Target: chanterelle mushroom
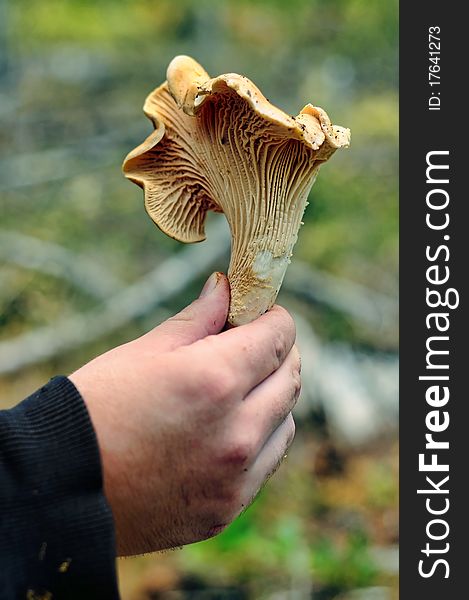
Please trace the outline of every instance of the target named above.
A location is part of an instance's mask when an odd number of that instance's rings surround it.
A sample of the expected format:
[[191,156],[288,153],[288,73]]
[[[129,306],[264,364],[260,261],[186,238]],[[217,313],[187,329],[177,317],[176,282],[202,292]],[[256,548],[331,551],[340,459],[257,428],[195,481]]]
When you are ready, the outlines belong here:
[[172,60],[167,71],[167,80],[147,97],[143,110],[154,124],[155,130],[142,144],[127,155],[123,167],[124,174],[144,189],[146,210],[155,223],[167,234],[181,242],[198,242],[204,240],[204,223],[208,209],[224,213],[231,229],[232,245],[228,275],[231,287],[231,301],[228,321],[234,325],[244,324],[258,317],[272,306],[278,293],[296,241],[308,195],[320,166],[340,147],[348,146],[351,137],[348,129],[332,125],[326,113],[308,103],[296,117],[291,117],[271,104],[250,80],[237,74],[226,74],[211,78],[199,64],[187,56],[178,56]]

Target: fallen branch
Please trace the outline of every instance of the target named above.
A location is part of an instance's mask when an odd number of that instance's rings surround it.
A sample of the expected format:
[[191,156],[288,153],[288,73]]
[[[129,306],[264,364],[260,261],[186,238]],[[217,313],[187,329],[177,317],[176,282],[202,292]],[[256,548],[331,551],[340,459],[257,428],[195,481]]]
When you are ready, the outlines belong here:
[[363,285],[322,272],[301,261],[295,260],[287,272],[284,285],[285,289],[294,295],[308,302],[325,304],[348,316],[368,326],[395,330],[398,319],[398,303],[396,299],[375,291]]
[[357,445],[374,438],[382,432],[398,426],[398,359],[396,355],[389,356],[365,354],[354,351],[349,344],[325,343],[319,339],[306,319],[297,313],[293,314],[297,325],[297,342],[302,355],[302,362],[310,368],[302,370],[302,399],[297,405],[296,412],[299,417],[306,416],[311,409],[320,406],[324,409],[329,424],[338,438],[352,445]]
[[0,259],[20,267],[37,271],[67,280],[72,284],[97,299],[104,300],[122,289],[122,283],[107,270],[95,262],[58,245],[16,232],[0,231]]
[[198,277],[209,273],[209,269],[222,258],[229,247],[229,235],[225,223],[221,222],[209,228],[206,242],[199,245],[188,246],[166,260],[155,269],[135,283],[115,295],[98,308],[58,320],[52,324],[23,334],[13,339],[0,343],[0,374],[11,373],[33,364],[46,360],[95,340],[117,329],[126,323],[145,314],[181,291]]

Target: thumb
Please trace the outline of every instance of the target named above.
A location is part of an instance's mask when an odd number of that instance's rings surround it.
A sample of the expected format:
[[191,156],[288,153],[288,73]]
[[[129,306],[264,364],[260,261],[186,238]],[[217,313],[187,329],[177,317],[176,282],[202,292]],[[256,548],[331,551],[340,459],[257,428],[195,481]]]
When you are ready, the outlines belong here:
[[230,295],[229,283],[227,278],[223,273],[215,272],[209,278],[205,284],[198,299],[193,302],[179,313],[167,320],[146,335],[153,338],[151,342],[161,344],[162,350],[171,350],[181,346],[190,344],[204,337],[218,333],[222,330],[226,322],[229,307]]

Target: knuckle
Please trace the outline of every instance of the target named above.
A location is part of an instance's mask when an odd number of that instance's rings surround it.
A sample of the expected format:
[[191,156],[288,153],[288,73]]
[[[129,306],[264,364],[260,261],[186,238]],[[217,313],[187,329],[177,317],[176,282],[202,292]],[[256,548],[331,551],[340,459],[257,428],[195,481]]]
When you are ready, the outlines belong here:
[[273,341],[273,354],[275,369],[276,371],[280,367],[284,360],[286,355],[286,340],[284,334],[278,331]]
[[293,373],[292,377],[293,397],[296,401],[299,397],[301,392],[302,385],[300,373],[296,372],[297,373]]
[[209,370],[204,373],[202,388],[207,398],[212,401],[217,402],[229,399],[232,395],[235,385],[234,379],[230,373],[224,372],[224,373],[217,370]]
[[276,304],[276,309],[281,315],[284,322],[285,328],[288,332],[292,334],[293,338],[297,337],[296,336],[296,326],[293,318],[289,312],[284,308]]
[[209,352],[205,359],[204,363],[199,370],[199,381],[201,386],[206,392],[209,398],[216,401],[231,397],[235,390],[237,383],[232,363],[232,358],[227,356],[219,347],[215,345],[211,339],[207,338],[206,340]]
[[221,368],[211,360],[211,364],[204,363],[199,365],[197,369],[194,369],[195,376],[193,377],[190,385],[192,394],[202,400],[211,403],[218,403],[231,398],[234,394],[236,387],[236,379],[230,370]]
[[222,461],[225,466],[229,466],[237,468],[242,467],[249,462],[253,454],[254,450],[252,442],[248,440],[242,440],[231,444],[222,454]]
[[230,523],[223,522],[221,523],[215,519],[213,519],[206,525],[201,527],[199,534],[196,537],[197,541],[201,541],[210,539],[218,535],[224,531],[229,524]]

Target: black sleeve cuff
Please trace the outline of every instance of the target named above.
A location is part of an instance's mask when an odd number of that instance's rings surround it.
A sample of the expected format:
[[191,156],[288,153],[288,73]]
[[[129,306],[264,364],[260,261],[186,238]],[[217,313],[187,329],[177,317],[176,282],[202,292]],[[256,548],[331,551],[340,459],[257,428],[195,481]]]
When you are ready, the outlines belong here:
[[87,599],[114,600],[119,598],[115,564],[115,544],[112,514],[104,496],[100,456],[96,436],[86,406],[74,385],[66,377],[57,377],[12,409],[0,412],[0,598],[9,600],[19,598]]

